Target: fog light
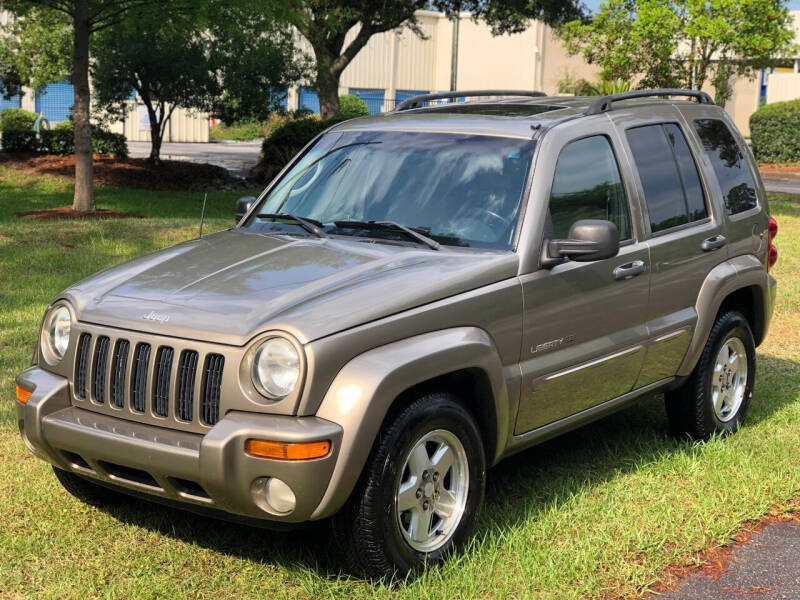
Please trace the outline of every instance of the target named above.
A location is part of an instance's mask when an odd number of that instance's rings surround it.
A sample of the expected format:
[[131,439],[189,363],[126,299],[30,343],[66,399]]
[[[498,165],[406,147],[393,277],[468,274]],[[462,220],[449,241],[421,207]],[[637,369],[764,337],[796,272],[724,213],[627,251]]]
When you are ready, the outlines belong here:
[[16,397],[18,402],[22,404],[26,404],[32,394],[32,390],[28,390],[16,384]]
[[266,504],[267,510],[279,514],[287,514],[293,511],[296,505],[296,498],[294,493],[290,487],[283,481],[274,477],[263,477],[255,480],[251,486],[251,490],[257,501],[260,500]]

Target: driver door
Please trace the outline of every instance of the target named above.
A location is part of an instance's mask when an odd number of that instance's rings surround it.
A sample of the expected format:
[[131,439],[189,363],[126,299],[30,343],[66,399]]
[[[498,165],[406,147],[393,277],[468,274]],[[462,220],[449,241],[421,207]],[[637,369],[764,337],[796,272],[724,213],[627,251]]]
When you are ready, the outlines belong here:
[[569,130],[547,150],[547,155],[557,156],[547,197],[547,211],[542,228],[541,240],[566,238],[572,224],[581,219],[601,219],[613,221],[620,231],[620,251],[616,257],[590,262],[565,261],[550,268],[542,268],[521,277],[524,301],[522,354],[521,359],[522,387],[515,434],[525,433],[586,410],[631,391],[643,363],[647,330],[645,323],[649,288],[649,250],[639,240],[629,206],[630,193],[626,191],[613,141],[614,132],[609,125],[597,122],[595,134],[586,135],[586,122],[582,120],[581,137],[569,136]]

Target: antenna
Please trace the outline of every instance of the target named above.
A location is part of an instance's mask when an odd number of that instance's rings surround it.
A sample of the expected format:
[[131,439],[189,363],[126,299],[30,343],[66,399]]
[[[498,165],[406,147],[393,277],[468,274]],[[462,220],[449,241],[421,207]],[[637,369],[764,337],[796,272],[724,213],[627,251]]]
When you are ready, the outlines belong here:
[[202,237],[203,233],[203,229],[204,215],[206,206],[207,196],[207,192],[205,192],[204,195],[200,222],[198,239]]

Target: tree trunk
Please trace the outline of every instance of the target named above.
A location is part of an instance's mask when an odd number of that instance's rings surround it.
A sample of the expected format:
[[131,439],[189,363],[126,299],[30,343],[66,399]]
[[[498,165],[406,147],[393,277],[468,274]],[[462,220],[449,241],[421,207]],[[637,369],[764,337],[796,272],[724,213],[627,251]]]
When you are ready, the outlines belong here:
[[324,121],[335,116],[339,113],[339,84],[340,74],[334,70],[329,61],[325,60],[318,60],[316,83],[315,87],[319,98],[321,116]]
[[164,114],[159,115],[156,111],[151,102],[144,101],[148,114],[150,127],[151,145],[151,151],[148,160],[155,165],[160,165],[160,152],[163,134],[159,118],[164,119]]
[[74,64],[73,68],[74,100],[73,116],[74,127],[75,167],[75,183],[73,211],[94,211],[95,205],[93,183],[93,163],[90,118],[89,57],[90,20],[89,9],[89,0],[75,0],[75,10],[73,22],[74,30]]

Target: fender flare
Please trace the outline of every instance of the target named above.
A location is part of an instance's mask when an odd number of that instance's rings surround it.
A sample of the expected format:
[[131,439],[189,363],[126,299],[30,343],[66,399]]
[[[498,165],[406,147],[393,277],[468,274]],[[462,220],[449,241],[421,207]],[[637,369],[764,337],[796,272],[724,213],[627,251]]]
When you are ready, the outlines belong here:
[[480,369],[487,375],[493,394],[496,434],[495,448],[488,449],[489,464],[494,464],[505,446],[509,427],[510,410],[502,363],[491,337],[484,330],[473,327],[461,327],[426,333],[370,350],[353,359],[340,371],[324,397],[316,416],[337,424],[343,429],[339,458],[323,497],[311,518],[318,519],[330,516],[344,505],[360,476],[385,417],[395,399],[403,392],[413,386],[441,375],[464,369]]
[[678,371],[677,376],[687,376],[691,374],[704,348],[718,312],[725,298],[740,289],[756,286],[760,289],[760,297],[755,300],[756,319],[763,319],[765,331],[769,321],[771,305],[768,276],[763,264],[756,256],[748,254],[735,257],[719,264],[709,272],[700,289],[695,307],[697,320],[693,335],[683,361]]

